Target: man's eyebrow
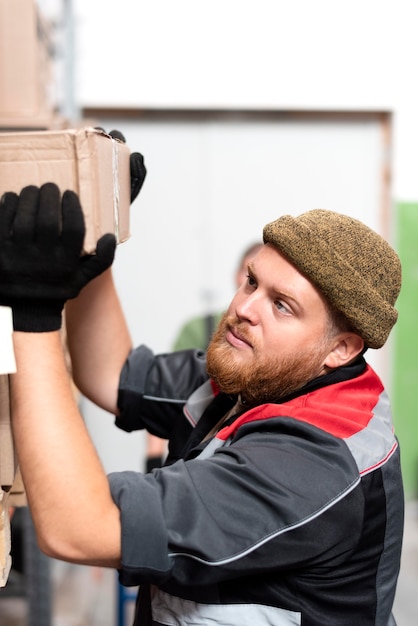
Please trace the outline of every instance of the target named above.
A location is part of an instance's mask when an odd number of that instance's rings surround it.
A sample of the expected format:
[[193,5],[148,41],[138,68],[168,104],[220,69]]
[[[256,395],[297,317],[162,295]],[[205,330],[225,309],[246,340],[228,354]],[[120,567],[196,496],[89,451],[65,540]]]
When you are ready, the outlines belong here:
[[[292,304],[298,311],[303,312],[304,308],[299,299],[287,291],[283,290],[283,288],[277,287],[273,284],[270,287],[270,291],[274,297],[282,298],[292,303]],[[257,273],[254,266],[253,259],[248,264],[248,271],[253,278],[257,279]]]

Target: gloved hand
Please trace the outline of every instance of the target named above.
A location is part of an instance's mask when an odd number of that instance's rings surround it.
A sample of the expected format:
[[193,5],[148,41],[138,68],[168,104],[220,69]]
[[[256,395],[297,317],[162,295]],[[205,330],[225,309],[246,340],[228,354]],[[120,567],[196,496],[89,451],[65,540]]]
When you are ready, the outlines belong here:
[[[130,199],[131,203],[136,199],[143,185],[147,172],[142,154],[138,152],[134,152],[130,154],[130,167],[131,189]],[[112,137],[126,143],[126,140],[123,134],[117,130],[113,130],[108,133]]]
[[96,254],[81,256],[85,232],[84,218],[78,197],[73,191],[65,191],[61,199],[60,189],[53,183],[46,183],[39,188],[34,186],[25,187],[19,195],[12,192],[5,193],[0,200],[0,304],[12,307],[15,330],[30,332],[43,332],[57,330],[61,327],[61,313],[66,300],[74,298],[87,283],[111,266],[114,256],[116,241],[114,235],[106,234],[98,240]]

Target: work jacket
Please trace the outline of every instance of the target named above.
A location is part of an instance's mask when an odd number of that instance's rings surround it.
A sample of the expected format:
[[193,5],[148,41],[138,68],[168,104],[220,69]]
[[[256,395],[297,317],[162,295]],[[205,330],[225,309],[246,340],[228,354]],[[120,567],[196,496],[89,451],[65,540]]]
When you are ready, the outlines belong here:
[[[379,377],[363,359],[317,379],[279,403],[265,404],[248,409],[234,398],[218,392],[206,375],[204,354],[193,350],[155,357],[145,346],[131,352],[120,379],[118,426],[128,431],[143,428],[170,441],[168,465],[144,475],[136,472],[118,472],[108,476],[113,497],[121,512],[122,538],[121,584],[140,586],[136,625],[200,626],[218,624],[225,626],[299,625],[308,626],[387,626],[395,624],[391,614],[400,562],[403,521],[403,497],[398,444],[393,431],[389,401]],[[218,430],[215,426],[225,415],[230,415]]]

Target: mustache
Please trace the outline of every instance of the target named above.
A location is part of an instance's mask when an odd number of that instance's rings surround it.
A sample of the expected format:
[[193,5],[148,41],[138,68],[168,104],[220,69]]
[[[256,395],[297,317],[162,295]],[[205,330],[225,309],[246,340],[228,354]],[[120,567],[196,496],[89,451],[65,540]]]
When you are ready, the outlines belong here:
[[230,331],[241,339],[252,345],[252,339],[248,330],[248,323],[241,320],[235,316],[229,316],[226,314],[222,320],[220,326],[222,329],[222,333],[224,336],[228,329]]

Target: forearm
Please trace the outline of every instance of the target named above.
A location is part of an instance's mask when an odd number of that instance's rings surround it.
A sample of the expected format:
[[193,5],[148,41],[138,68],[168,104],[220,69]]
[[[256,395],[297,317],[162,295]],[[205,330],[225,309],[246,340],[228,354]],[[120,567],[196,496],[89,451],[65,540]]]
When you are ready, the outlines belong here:
[[58,332],[45,333],[15,333],[14,338],[17,368],[17,373],[11,376],[12,422],[19,463],[40,546],[47,553],[57,558],[82,563],[118,567],[120,555],[120,529],[119,512],[111,497],[107,478],[74,400],[70,385]]
[[66,311],[67,340],[72,362],[72,372],[74,381],[82,393],[99,406],[114,414],[117,412],[117,394],[120,372],[132,345],[130,336],[115,288],[111,272],[108,270],[86,286],[77,298],[67,302]]

